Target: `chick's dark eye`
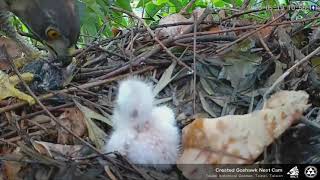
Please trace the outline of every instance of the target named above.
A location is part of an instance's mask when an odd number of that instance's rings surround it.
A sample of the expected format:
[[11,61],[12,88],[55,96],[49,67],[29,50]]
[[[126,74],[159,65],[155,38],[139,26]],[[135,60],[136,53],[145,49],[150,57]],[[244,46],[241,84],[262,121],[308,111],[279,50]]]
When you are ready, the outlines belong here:
[[60,33],[56,30],[54,29],[51,29],[47,30],[47,35],[50,40],[55,40],[59,38],[60,37]]

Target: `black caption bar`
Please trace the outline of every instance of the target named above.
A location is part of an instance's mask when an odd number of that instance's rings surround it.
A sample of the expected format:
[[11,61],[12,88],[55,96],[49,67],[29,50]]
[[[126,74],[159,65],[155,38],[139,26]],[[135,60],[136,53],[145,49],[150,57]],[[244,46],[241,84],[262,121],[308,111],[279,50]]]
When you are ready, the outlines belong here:
[[254,165],[179,165],[179,167],[184,169],[184,175],[190,179],[298,179],[302,178],[313,179],[320,179],[320,164],[309,164],[311,165],[305,164],[278,164],[274,165],[266,164],[256,164]]

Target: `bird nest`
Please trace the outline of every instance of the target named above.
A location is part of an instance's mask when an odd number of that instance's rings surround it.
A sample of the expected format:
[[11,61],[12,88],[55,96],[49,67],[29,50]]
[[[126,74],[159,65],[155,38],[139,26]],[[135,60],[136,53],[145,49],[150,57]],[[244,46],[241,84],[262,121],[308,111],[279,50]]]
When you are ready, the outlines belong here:
[[[174,179],[181,178],[182,174],[176,167],[166,172],[134,165],[125,157],[118,155],[104,158],[96,151],[103,145],[104,137],[111,133],[112,126],[111,119],[114,101],[118,86],[117,82],[129,76],[140,76],[153,83],[158,104],[166,104],[175,110],[177,125],[181,130],[197,118],[215,118],[227,115],[241,115],[262,109],[265,100],[273,91],[286,90],[304,90],[310,95],[309,102],[311,106],[305,111],[301,121],[290,128],[265,149],[263,154],[253,161],[257,163],[275,164],[304,163],[320,163],[319,113],[319,83],[316,54],[320,51],[314,44],[319,40],[317,29],[312,26],[319,16],[293,21],[285,20],[286,13],[275,15],[275,19],[263,24],[251,24],[240,19],[251,11],[243,12],[224,17],[218,22],[206,17],[213,12],[208,9],[192,19],[186,18],[173,23],[170,19],[155,27],[146,26],[119,31],[116,37],[108,39],[98,38],[87,47],[76,52],[76,67],[63,88],[36,92],[37,104],[30,106],[24,102],[11,98],[0,101],[0,137],[1,149],[0,166],[5,176],[17,179],[33,175],[35,179],[64,178],[103,179],[107,177],[111,179]],[[176,15],[175,20],[183,15]],[[308,28],[302,28],[309,24]]]

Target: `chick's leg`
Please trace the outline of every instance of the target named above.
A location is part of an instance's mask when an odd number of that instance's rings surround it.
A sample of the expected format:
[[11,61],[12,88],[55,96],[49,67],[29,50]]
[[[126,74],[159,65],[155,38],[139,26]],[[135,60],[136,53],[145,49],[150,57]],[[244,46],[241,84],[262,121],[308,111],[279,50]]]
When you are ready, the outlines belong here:
[[6,36],[15,41],[22,51],[26,56],[15,60],[14,61],[17,67],[21,67],[29,62],[39,58],[41,56],[41,52],[30,43],[22,36],[21,36],[11,24],[9,20],[12,14],[10,12],[6,11],[0,11],[0,29]]

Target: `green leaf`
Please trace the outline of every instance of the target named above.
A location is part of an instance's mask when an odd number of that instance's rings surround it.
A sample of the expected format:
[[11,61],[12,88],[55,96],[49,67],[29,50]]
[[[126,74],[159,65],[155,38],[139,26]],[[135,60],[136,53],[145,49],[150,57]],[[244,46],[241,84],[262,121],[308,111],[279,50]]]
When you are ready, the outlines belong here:
[[169,0],[169,2],[173,4],[176,10],[176,13],[180,11],[183,7],[181,1],[182,0]]
[[168,4],[169,2],[169,0],[158,0],[154,3],[158,5],[164,4]]
[[117,0],[116,3],[117,6],[128,11],[132,12],[132,8],[129,0]]
[[157,4],[148,3],[150,4],[147,4],[145,8],[146,12],[149,17],[153,17],[165,6],[164,4],[160,5],[155,5]]
[[237,6],[237,7],[241,7],[243,3],[243,0],[236,0],[235,3]]
[[[213,0],[213,2],[214,6],[219,7],[225,7],[227,3],[225,1],[219,0]],[[197,3],[197,5],[198,5],[198,4]]]
[[140,0],[136,7],[137,8],[141,7],[145,7],[147,3],[148,4],[150,2],[152,2],[152,0]]

